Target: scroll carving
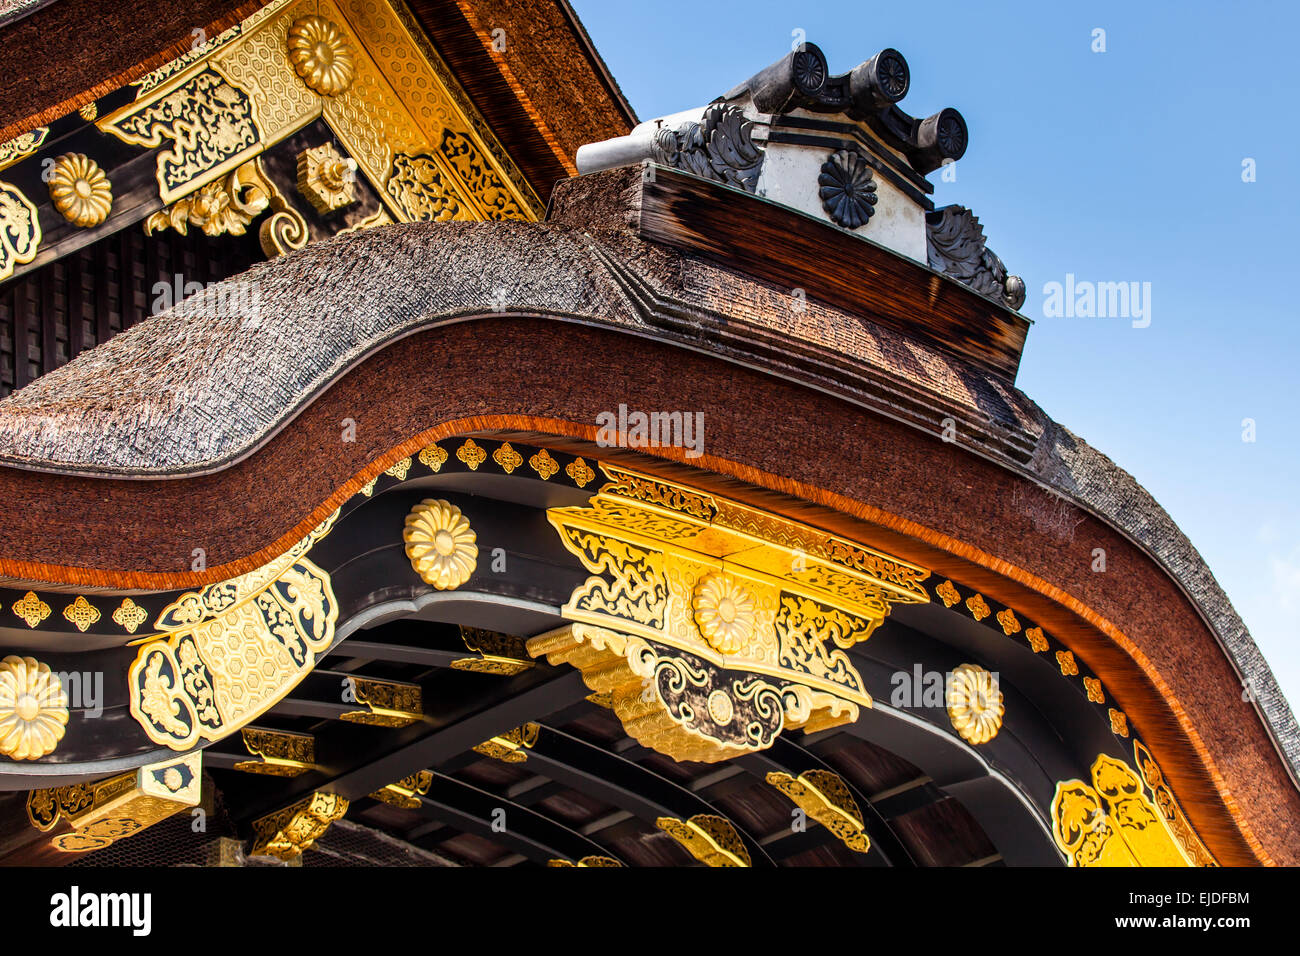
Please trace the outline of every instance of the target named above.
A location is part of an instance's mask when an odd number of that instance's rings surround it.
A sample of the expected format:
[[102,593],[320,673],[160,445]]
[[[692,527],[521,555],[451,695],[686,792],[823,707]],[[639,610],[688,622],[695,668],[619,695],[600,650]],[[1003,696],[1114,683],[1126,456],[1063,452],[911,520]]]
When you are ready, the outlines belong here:
[[1019,309],[1025,301],[1026,289],[1022,278],[1009,274],[1001,259],[987,247],[982,226],[975,215],[966,207],[951,205],[927,214],[928,259],[931,267],[962,282],[981,294],[994,298],[1012,309]]
[[653,152],[655,162],[755,193],[765,154],[752,140],[753,125],[738,106],[714,104],[707,108],[701,122],[686,122],[676,130],[662,129],[655,134]]
[[217,740],[243,727],[283,697],[314,665],[318,656],[332,644],[338,610],[329,575],[305,557],[315,542],[327,534],[338,512],[278,559],[250,573],[186,594],[163,610],[155,624],[166,636],[142,646],[128,673],[131,713],[152,741],[175,750],[188,750],[202,740]]

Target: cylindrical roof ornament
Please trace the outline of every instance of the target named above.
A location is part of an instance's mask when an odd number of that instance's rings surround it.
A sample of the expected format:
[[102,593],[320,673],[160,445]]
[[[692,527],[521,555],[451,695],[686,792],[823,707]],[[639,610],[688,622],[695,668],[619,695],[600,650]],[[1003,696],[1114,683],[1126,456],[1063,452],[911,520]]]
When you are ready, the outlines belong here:
[[761,71],[750,80],[748,85],[755,107],[763,113],[779,113],[802,101],[816,98],[821,92],[829,76],[827,60],[820,48],[811,43],[804,43],[780,60]]
[[917,150],[913,157],[914,166],[923,174],[938,168],[946,161],[956,161],[964,155],[968,142],[968,132],[964,119],[956,109],[945,108],[939,112],[921,121],[917,130]]
[[910,88],[910,71],[904,57],[896,49],[886,48],[851,71],[850,90],[854,106],[863,111],[878,111],[902,100]]

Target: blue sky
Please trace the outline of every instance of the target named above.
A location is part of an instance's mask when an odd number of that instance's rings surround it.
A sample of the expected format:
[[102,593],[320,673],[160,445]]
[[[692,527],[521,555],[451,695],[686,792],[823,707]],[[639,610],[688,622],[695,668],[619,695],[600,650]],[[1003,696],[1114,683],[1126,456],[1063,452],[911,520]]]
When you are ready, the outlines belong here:
[[[598,48],[642,120],[704,104],[787,52],[796,28],[825,51],[833,73],[842,73],[886,46],[901,50],[911,68],[911,89],[901,107],[922,117],[949,105],[963,112],[971,142],[952,183],[936,181],[936,204],[962,203],[977,212],[992,247],[1029,287],[1024,313],[1034,320],[1017,383],[1053,417],[1125,467],[1160,501],[1196,545],[1248,625],[1293,704],[1300,701],[1300,448],[1296,361],[1300,356],[1300,317],[1294,291],[1300,235],[1300,125],[1295,118],[1300,73],[1293,40],[1300,27],[1300,5],[1289,3],[914,3],[658,0],[651,4],[572,0]],[[1136,328],[1125,318],[1047,318],[1043,312],[1043,285],[1069,273],[1081,280],[1151,282],[1150,327]],[[1255,160],[1256,182],[1242,182],[1243,159]],[[1092,52],[1094,29],[1105,30],[1106,53]],[[1242,441],[1246,418],[1255,420],[1256,441]]]

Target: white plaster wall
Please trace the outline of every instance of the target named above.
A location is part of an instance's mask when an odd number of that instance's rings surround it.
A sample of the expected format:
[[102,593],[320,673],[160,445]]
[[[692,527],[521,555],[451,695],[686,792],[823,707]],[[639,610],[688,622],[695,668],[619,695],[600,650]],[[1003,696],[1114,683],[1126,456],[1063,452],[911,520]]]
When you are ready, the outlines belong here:
[[[759,193],[769,199],[795,208],[828,222],[832,221],[822,205],[818,180],[822,166],[834,151],[828,148],[768,142],[763,170],[758,183]],[[872,171],[878,198],[874,213],[867,223],[853,231],[893,250],[923,263],[927,261],[927,246],[924,209],[877,172]]]

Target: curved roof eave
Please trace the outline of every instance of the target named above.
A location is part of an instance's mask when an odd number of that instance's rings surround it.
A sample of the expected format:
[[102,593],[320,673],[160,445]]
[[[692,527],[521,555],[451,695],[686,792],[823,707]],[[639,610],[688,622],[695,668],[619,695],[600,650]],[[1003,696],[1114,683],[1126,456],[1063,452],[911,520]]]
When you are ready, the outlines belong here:
[[815,325],[799,335],[767,331],[780,348],[761,348],[747,339],[738,321],[682,285],[674,254],[627,237],[588,233],[570,226],[529,223],[403,224],[317,243],[294,255],[264,263],[118,335],[0,402],[0,464],[20,469],[103,478],[175,479],[221,470],[251,455],[348,370],[400,338],[436,325],[495,314],[536,315],[607,327],[704,352],[834,394],[933,434],[945,413],[961,422],[964,449],[1030,479],[1100,518],[1140,547],[1166,571],[1201,615],[1245,683],[1293,779],[1300,775],[1300,729],[1266,662],[1208,567],[1168,515],[1128,473],[1049,418],[1019,390],[956,357],[863,322],[865,337],[849,335],[827,350]]

